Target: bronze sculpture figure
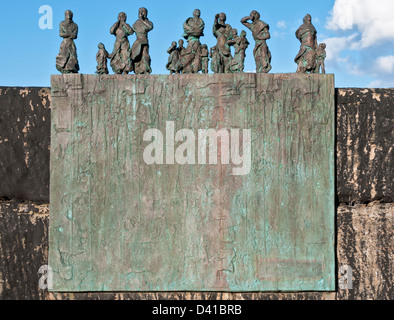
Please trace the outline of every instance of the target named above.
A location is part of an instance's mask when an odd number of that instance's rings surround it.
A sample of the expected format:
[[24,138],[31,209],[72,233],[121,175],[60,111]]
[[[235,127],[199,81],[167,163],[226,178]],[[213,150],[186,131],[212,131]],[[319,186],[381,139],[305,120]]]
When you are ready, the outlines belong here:
[[186,48],[184,48],[184,40],[182,39],[181,38],[178,42],[178,47],[177,49],[179,54],[178,69],[179,73],[183,73],[183,67],[181,63],[181,60],[185,53]]
[[135,33],[137,38],[133,45],[131,49],[131,58],[132,62],[133,70],[136,74],[149,74],[152,72],[151,65],[151,59],[149,53],[149,49],[148,34],[153,28],[153,23],[147,18],[148,12],[146,8],[143,7],[139,9],[138,14],[139,19],[133,24],[132,28]]
[[98,46],[99,50],[96,55],[96,60],[97,64],[96,71],[97,74],[108,74],[107,61],[107,59],[111,57],[110,55],[105,48],[104,44],[103,43],[99,43]]
[[78,73],[79,69],[79,64],[77,56],[77,52],[74,40],[77,39],[78,31],[78,25],[73,22],[73,14],[71,10],[65,10],[65,20],[60,23],[59,28],[59,34],[63,39],[60,48],[59,53],[56,58],[56,69],[63,74],[74,73]]
[[217,40],[216,48],[215,53],[218,56],[215,56],[215,64],[218,65],[214,68],[217,73],[231,73],[231,65],[232,59],[230,46],[228,42],[230,40],[232,40],[232,27],[228,24],[226,24],[226,17],[225,13],[215,14],[215,17],[213,27],[213,34]]
[[178,74],[179,72],[179,52],[177,46],[177,42],[175,41],[173,41],[170,48],[167,51],[167,53],[169,53],[168,63],[166,65],[166,69],[170,71],[170,74]]
[[301,44],[299,52],[295,58],[295,61],[298,65],[297,69],[297,73],[315,72],[316,67],[317,55],[316,56],[317,42],[317,36],[316,38],[317,31],[313,25],[311,16],[308,14],[303,18],[303,23],[296,32],[296,37],[300,42]]
[[184,32],[183,36],[187,41],[192,40],[195,38],[198,39],[204,35],[203,30],[204,32],[205,25],[204,21],[201,18],[201,13],[199,9],[195,9],[193,13],[193,17],[188,18],[184,23],[183,26]]
[[317,64],[315,72],[318,73],[320,72],[320,68],[323,74],[325,74],[325,63],[326,53],[325,48],[326,50],[326,44],[324,43],[320,43],[318,48],[317,49],[316,53],[317,55]]
[[[200,44],[200,37],[204,35],[205,24],[201,17],[200,9],[195,9],[192,16],[183,23],[183,38],[187,40],[187,47],[185,48],[183,39],[179,40],[178,44],[174,41],[166,52],[170,55],[166,67],[171,74],[186,73],[208,73],[210,58],[211,62],[210,69],[215,73],[240,73],[244,72],[245,53],[250,43],[246,38],[246,31],[239,33],[226,22],[226,14],[222,12],[215,15],[212,31],[217,43],[209,51],[207,45]],[[133,71],[137,74],[148,74],[152,73],[149,51],[148,33],[153,29],[153,24],[148,18],[148,10],[142,6],[138,12],[138,20],[131,26],[126,23],[127,17],[126,13],[120,12],[116,21],[109,31],[116,37],[113,51],[110,55],[101,42],[98,46],[99,50],[96,55],[96,74],[108,74],[107,59],[110,59],[110,64],[115,74],[127,74]],[[312,16],[308,14],[303,18],[303,23],[297,30],[295,34],[300,43],[300,49],[294,60],[297,65],[297,73],[325,73],[326,43],[317,44],[317,32],[312,23]],[[76,47],[74,41],[78,35],[78,25],[74,23],[72,10],[65,10],[65,19],[59,24],[59,35],[63,38],[58,55],[56,57],[56,69],[64,74],[71,73],[78,73],[79,65]],[[271,62],[271,54],[266,41],[270,38],[269,25],[260,19],[260,13],[254,10],[249,15],[241,19],[241,23],[251,30],[255,43],[253,53],[256,65],[256,73],[267,73],[272,69]],[[128,37],[135,33],[136,39],[131,48]],[[234,57],[231,52],[231,46],[234,46]]]
[[195,9],[193,13],[193,17],[188,18],[183,25],[184,32],[183,37],[187,40],[188,44],[185,50],[180,58],[180,63],[183,73],[198,73],[202,68],[201,52],[201,48],[200,37],[204,35],[203,30],[204,32],[205,25],[204,21],[200,17],[201,13],[199,9]]
[[248,47],[250,43],[249,42],[246,38],[246,33],[243,29],[238,37],[237,33],[237,29],[233,29],[233,40],[230,40],[230,44],[233,46],[235,51],[234,56],[232,60],[231,69],[232,73],[242,73],[244,69],[245,53],[245,52]]
[[269,27],[270,26],[260,19],[260,15],[257,11],[253,10],[248,17],[241,18],[241,23],[251,30],[254,39],[256,44],[253,52],[255,60],[256,66],[256,73],[267,73],[272,69],[271,62],[271,53],[266,43],[266,40],[270,39]]
[[110,33],[116,36],[116,38],[113,51],[111,55],[111,59],[110,64],[115,74],[127,74],[132,71],[132,65],[130,57],[130,46],[128,36],[134,32],[130,25],[126,23],[127,17],[126,13],[122,12],[118,16],[118,21],[110,28]]
[[202,69],[202,73],[206,74],[208,73],[209,55],[208,48],[206,44],[202,44],[201,47],[201,59]]
[[180,55],[184,55],[186,49],[184,47],[184,40],[182,39],[181,38],[178,42],[178,50]]
[[211,47],[209,56],[211,59],[211,71],[215,73],[220,73],[220,58],[218,53],[217,48],[216,46],[212,47]]

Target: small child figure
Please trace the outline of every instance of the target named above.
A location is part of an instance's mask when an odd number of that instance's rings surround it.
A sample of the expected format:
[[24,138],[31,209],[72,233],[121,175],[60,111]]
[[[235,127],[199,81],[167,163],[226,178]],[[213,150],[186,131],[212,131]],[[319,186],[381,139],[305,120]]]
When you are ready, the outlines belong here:
[[99,43],[98,46],[99,50],[96,56],[97,65],[96,70],[97,68],[96,73],[99,74],[108,74],[107,61],[107,59],[110,59],[111,57],[109,53],[107,52],[103,43]]
[[184,40],[182,39],[181,38],[178,42],[179,47],[178,48],[179,54],[180,56],[184,55],[186,48],[184,48]]
[[184,40],[182,39],[181,38],[178,42],[178,50],[179,59],[178,66],[178,73],[183,73],[182,57],[184,56],[186,49],[185,47],[184,49]]
[[177,48],[177,42],[175,41],[173,41],[170,48],[167,51],[168,55],[169,53],[170,55],[168,59],[168,63],[166,65],[166,69],[170,71],[170,74],[175,74],[179,73],[179,66],[178,68],[179,60],[179,52]]
[[326,53],[325,48],[326,50],[326,44],[324,43],[320,43],[318,49],[316,50],[317,56],[317,62],[316,71],[314,72],[319,73],[320,71],[320,67],[321,69],[323,74],[325,74],[325,63]]
[[208,67],[209,57],[208,48],[206,44],[202,44],[201,47],[201,55],[202,69],[202,73],[207,74],[208,72]]
[[211,68],[212,72],[217,73],[221,72],[220,71],[220,58],[218,53],[217,48],[218,47],[214,46],[212,47],[211,47],[209,56],[211,59]]

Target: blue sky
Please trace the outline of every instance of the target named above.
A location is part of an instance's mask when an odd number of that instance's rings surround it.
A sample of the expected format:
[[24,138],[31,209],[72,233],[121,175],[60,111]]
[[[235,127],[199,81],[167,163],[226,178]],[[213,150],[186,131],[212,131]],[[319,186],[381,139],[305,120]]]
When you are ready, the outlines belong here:
[[[200,41],[211,47],[216,43],[211,31],[215,13],[226,12],[227,22],[234,28],[247,31],[247,37],[251,44],[246,52],[245,71],[255,71],[253,55],[254,42],[250,32],[240,23],[240,19],[254,10],[261,12],[261,19],[270,25],[271,39],[267,41],[272,54],[272,73],[284,73],[295,72],[296,68],[294,58],[299,49],[299,43],[294,34],[306,13],[311,14],[318,33],[318,42],[327,42],[326,72],[335,74],[337,87],[394,87],[394,20],[391,16],[394,12],[394,0],[265,0],[217,0],[211,1],[201,0],[197,2],[174,0],[169,1],[151,0],[140,1],[120,0],[109,1],[95,0],[1,0],[0,5],[2,16],[0,23],[1,62],[0,77],[0,86],[50,86],[50,74],[59,74],[55,67],[55,60],[62,39],[58,36],[58,25],[64,18],[64,10],[69,9],[74,12],[74,20],[79,26],[79,34],[76,42],[81,72],[93,74],[96,68],[95,56],[97,52],[97,44],[102,41],[111,53],[115,38],[108,30],[116,20],[119,12],[124,11],[128,16],[128,23],[132,24],[137,18],[139,7],[143,6],[148,9],[148,17],[154,24],[154,29],[149,35],[153,74],[169,74],[165,67],[168,57],[166,51],[172,42],[181,39],[183,22],[190,16],[195,8],[199,8],[206,25],[205,35]],[[53,11],[53,29],[40,29],[39,24],[40,15],[39,8],[44,5],[49,5]],[[131,43],[136,39],[134,35],[129,38]]]

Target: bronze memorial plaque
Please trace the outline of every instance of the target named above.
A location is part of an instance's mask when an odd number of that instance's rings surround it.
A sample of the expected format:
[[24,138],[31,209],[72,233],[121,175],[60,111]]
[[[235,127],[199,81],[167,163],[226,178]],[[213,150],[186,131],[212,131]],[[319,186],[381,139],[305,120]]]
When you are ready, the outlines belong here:
[[50,207],[49,264],[53,273],[52,291],[335,291],[334,209],[334,152],[334,76],[330,74],[290,74],[240,73],[234,74],[135,75],[92,75],[70,74],[52,76],[52,121]]

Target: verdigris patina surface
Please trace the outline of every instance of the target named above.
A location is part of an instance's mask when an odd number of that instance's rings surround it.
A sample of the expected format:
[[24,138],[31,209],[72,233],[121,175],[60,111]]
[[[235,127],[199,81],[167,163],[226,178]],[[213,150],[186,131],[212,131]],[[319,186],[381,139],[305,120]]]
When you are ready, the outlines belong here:
[[[53,270],[53,291],[277,291],[335,291],[334,226],[334,75],[300,74],[222,74],[201,75],[193,74],[176,77],[169,75],[76,75],[52,76],[51,208],[49,247],[49,263]],[[206,144],[199,144],[200,133],[209,129],[221,135],[215,151],[207,150],[213,145],[210,139],[205,140]]]

